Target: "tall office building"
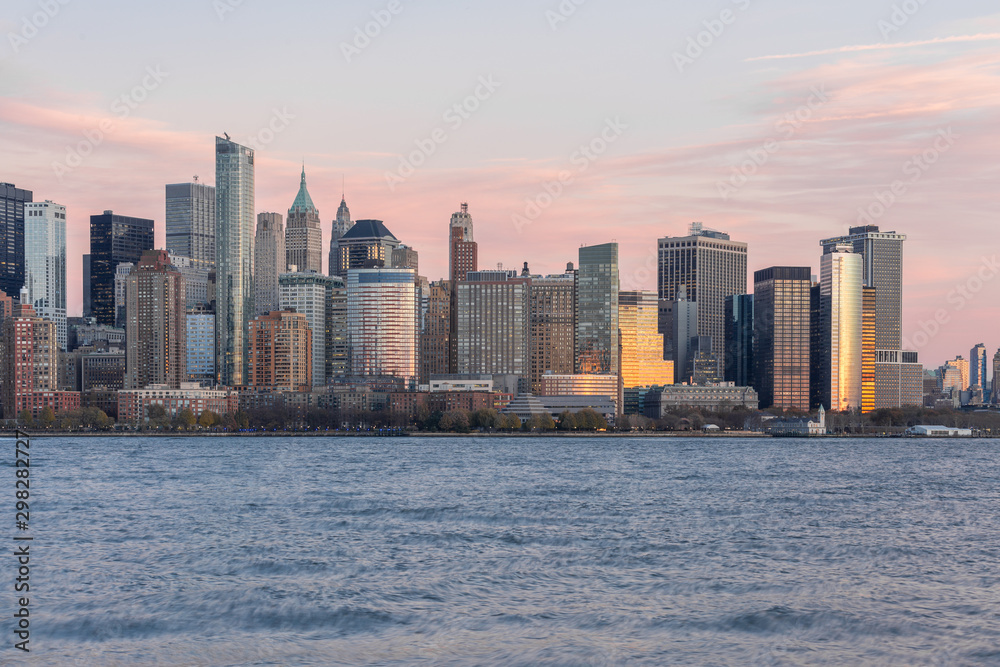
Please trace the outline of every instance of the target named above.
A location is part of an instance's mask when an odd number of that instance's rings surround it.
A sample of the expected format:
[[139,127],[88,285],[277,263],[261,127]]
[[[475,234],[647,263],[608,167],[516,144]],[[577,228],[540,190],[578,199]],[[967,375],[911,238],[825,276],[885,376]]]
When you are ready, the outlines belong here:
[[970,352],[970,387],[986,390],[988,383],[988,362],[986,346],[981,343],[972,348]]
[[331,273],[346,278],[348,270],[366,268],[391,268],[392,251],[401,244],[380,220],[359,220],[338,241],[337,270]]
[[575,370],[577,374],[620,375],[619,340],[619,271],[617,242],[579,248],[579,265],[575,275]]
[[713,351],[719,360],[723,360],[725,351],[725,298],[730,295],[747,293],[747,244],[730,240],[729,234],[703,228],[702,223],[693,223],[687,237],[669,237],[658,239],[658,295],[661,300],[675,301],[681,287],[686,288],[689,300],[698,304],[698,332],[700,336],[711,336]]
[[761,408],[773,407],[806,412],[810,409],[810,328],[811,324],[810,307],[811,271],[809,267],[771,267],[754,273],[753,311],[755,378]]
[[825,326],[822,335],[822,405],[833,411],[844,411],[861,408],[862,389],[863,268],[861,255],[853,252],[852,246],[844,244],[823,255],[821,261],[820,292],[822,319]]
[[115,269],[114,287],[115,299],[115,317],[114,328],[125,329],[127,317],[127,287],[128,277],[136,265],[128,261],[117,265]]
[[419,384],[428,384],[431,375],[446,374],[450,372],[449,364],[451,327],[450,323],[451,313],[451,283],[446,280],[429,283],[421,289],[420,351],[419,358],[420,363]]
[[961,374],[961,385],[960,390],[963,391],[969,388],[970,384],[970,364],[968,360],[965,360],[963,356],[959,355],[953,360],[946,363],[959,369]]
[[117,266],[124,262],[138,263],[143,253],[154,248],[154,220],[118,215],[107,209],[103,214],[90,217],[90,250],[91,260],[90,289],[93,315],[100,324],[111,326],[115,325],[114,278]]
[[126,304],[126,389],[143,389],[152,384],[164,384],[174,389],[180,388],[180,384],[187,381],[187,342],[186,296],[183,277],[170,263],[169,253],[164,250],[152,250],[144,253],[135,268],[128,276]]
[[190,257],[193,267],[207,272],[215,268],[216,258],[216,217],[217,195],[215,187],[199,183],[196,176],[196,182],[166,185],[166,247],[172,257]]
[[91,256],[89,253],[82,256],[82,301],[83,317],[92,317],[92,300],[90,280],[91,276]]
[[289,211],[285,229],[286,264],[290,272],[294,266],[296,271],[305,273],[312,271],[322,274],[322,234],[319,213],[307,189],[305,171],[303,165],[299,191]]
[[619,294],[619,324],[621,335],[621,383],[624,388],[633,388],[670,385],[674,382],[675,372],[673,362],[663,359],[663,335],[658,332],[658,300],[655,292],[639,291],[624,291]]
[[[907,236],[893,232],[882,232],[877,225],[850,227],[849,235],[821,240],[825,253],[834,252],[837,246],[845,244],[862,257],[864,286],[875,288],[875,334],[876,356],[874,409],[899,407],[903,405],[922,404],[922,399],[916,402],[912,389],[917,358],[916,353],[902,351],[902,282],[903,248]],[[905,369],[901,367],[905,355]],[[900,385],[905,380],[907,387]]]
[[455,346],[456,352],[456,374],[512,374],[524,379],[521,385],[526,385],[530,374],[529,296],[531,284],[531,277],[519,277],[517,271],[494,270],[468,272],[465,279],[456,284],[454,296],[457,319]]
[[472,216],[468,213],[468,203],[462,203],[460,211],[452,215],[449,227],[449,278],[452,284],[465,279],[468,272],[478,271],[478,245],[474,240]]
[[338,275],[339,249],[339,239],[349,231],[353,225],[350,212],[346,202],[345,196],[342,196],[342,201],[338,209],[336,218],[332,223],[330,249],[328,261],[328,275]]
[[327,384],[350,373],[350,354],[347,289],[345,280],[338,276],[330,276],[328,286],[326,298],[326,318],[325,359]]
[[24,239],[25,215],[24,210],[25,204],[33,201],[33,191],[18,188],[8,183],[0,183],[0,290],[12,297],[17,297],[25,283],[24,268],[25,256]]
[[993,358],[993,373],[991,397],[991,404],[996,405],[1000,405],[1000,381],[997,379],[1000,378],[1000,351],[999,349]]
[[725,307],[725,342],[724,381],[733,382],[736,386],[756,386],[756,373],[754,358],[754,295],[749,294],[726,296]]
[[310,382],[313,386],[326,386],[327,371],[326,364],[326,337],[329,293],[333,289],[335,277],[326,276],[320,273],[307,273],[300,272],[282,274],[279,279],[279,302],[280,310],[304,314],[312,332],[312,358],[313,370]]
[[216,326],[219,382],[227,386],[238,386],[246,383],[249,322],[254,312],[254,291],[253,272],[255,221],[254,150],[216,136],[216,291],[217,313]]
[[287,272],[286,242],[281,213],[260,213],[257,217],[257,223],[254,252],[255,313],[261,315],[280,310],[279,299],[279,276]]
[[418,372],[416,318],[417,312],[415,272],[408,269],[373,269],[349,269],[347,280],[347,293],[349,342],[351,355],[351,374],[357,376],[387,376],[415,380]]
[[876,409],[876,382],[877,372],[876,368],[877,350],[877,307],[876,288],[864,286],[862,292],[862,384],[861,411],[866,414]]
[[306,316],[300,313],[277,311],[255,317],[250,324],[250,345],[248,385],[255,389],[287,391],[303,391],[313,385],[312,379],[314,365],[313,356],[315,332],[309,326]]
[[204,385],[213,386],[216,380],[216,359],[215,312],[204,306],[189,309],[186,314],[187,380],[191,382],[198,382]]
[[186,306],[189,309],[210,305],[209,290],[209,275],[210,271],[198,266],[189,258],[181,256],[170,254],[170,263],[184,276],[185,284]]
[[541,391],[542,377],[548,372],[559,375],[572,375],[575,371],[575,270],[570,262],[565,274],[532,277],[529,299],[530,343],[530,368],[531,392],[538,395]]
[[55,322],[59,349],[66,350],[67,344],[66,287],[66,207],[49,201],[24,203],[24,286],[27,290],[28,303],[33,307],[36,315]]
[[658,303],[658,331],[663,335],[664,345],[664,359],[673,361],[675,372],[674,383],[679,384],[693,382],[693,363],[696,351],[701,348],[698,323],[699,311],[697,302],[688,300],[686,287],[682,286],[677,292],[677,298],[672,300],[660,299]]

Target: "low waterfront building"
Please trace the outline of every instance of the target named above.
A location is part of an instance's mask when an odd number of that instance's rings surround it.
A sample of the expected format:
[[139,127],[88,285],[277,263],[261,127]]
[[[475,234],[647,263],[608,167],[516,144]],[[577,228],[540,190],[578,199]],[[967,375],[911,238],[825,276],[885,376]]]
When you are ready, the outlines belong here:
[[972,429],[948,427],[939,425],[919,425],[908,428],[905,433],[909,436],[938,437],[972,437]]
[[196,417],[206,410],[222,415],[235,413],[239,407],[239,395],[231,389],[203,389],[198,383],[184,382],[177,390],[162,384],[151,385],[143,389],[129,389],[120,391],[118,395],[118,414],[120,422],[135,422],[148,420],[149,407],[155,405],[163,406],[167,417],[171,418],[186,409],[190,409]]
[[696,385],[676,385],[655,389],[647,393],[645,401],[645,416],[652,419],[661,419],[665,413],[678,408],[694,408],[717,412],[725,411],[740,407],[757,411],[759,402],[758,394],[753,388],[737,386],[731,383],[718,383],[706,386]]
[[614,401],[616,409],[621,405],[621,387],[619,375],[597,374],[558,375],[549,373],[542,376],[540,396],[550,397],[561,396],[592,396],[607,397]]
[[818,416],[815,421],[810,418],[781,418],[772,420],[766,424],[766,431],[774,436],[796,437],[811,436],[820,436],[826,434],[825,409],[820,405]]

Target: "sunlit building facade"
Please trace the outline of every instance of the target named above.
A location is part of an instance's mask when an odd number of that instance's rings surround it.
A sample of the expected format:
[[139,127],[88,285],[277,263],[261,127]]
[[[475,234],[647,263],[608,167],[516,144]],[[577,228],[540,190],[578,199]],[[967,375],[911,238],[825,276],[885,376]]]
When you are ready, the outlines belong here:
[[216,137],[216,257],[217,345],[219,382],[227,386],[245,385],[248,360],[248,333],[249,323],[255,312],[253,271],[255,228],[255,156],[253,150],[226,139]]
[[756,386],[761,407],[808,411],[810,407],[810,328],[811,324],[810,307],[811,271],[809,267],[771,267],[754,273],[754,353]]
[[872,287],[864,286],[862,290],[862,378],[861,411],[866,414],[876,409],[877,370],[876,366],[877,352],[877,309],[876,290]]
[[[820,282],[821,307],[825,313],[823,319],[827,327],[823,332],[823,348],[826,355],[823,366],[824,378],[824,406],[834,411],[845,411],[861,408],[862,380],[863,267],[861,255],[854,253],[851,245],[839,245],[822,256]],[[825,381],[828,372],[829,382]]]
[[66,207],[50,201],[24,203],[24,287],[27,291],[28,302],[38,316],[51,320],[56,324],[58,346],[61,351],[67,349],[66,283]]
[[655,292],[647,291],[624,291],[619,293],[619,325],[621,333],[621,382],[623,387],[628,388],[670,385],[674,379],[674,361],[663,360],[663,336],[658,331],[658,299]]
[[347,313],[352,376],[392,376],[414,381],[418,375],[417,358],[417,309],[415,273],[408,269],[349,269],[347,277]]
[[571,264],[565,274],[542,277],[533,277],[529,297],[531,391],[538,394],[541,389],[541,378],[549,371],[561,375],[573,374],[575,361],[574,348],[575,273]]
[[988,363],[987,350],[985,345],[981,343],[972,348],[970,352],[970,387],[977,388],[985,390],[988,385]]

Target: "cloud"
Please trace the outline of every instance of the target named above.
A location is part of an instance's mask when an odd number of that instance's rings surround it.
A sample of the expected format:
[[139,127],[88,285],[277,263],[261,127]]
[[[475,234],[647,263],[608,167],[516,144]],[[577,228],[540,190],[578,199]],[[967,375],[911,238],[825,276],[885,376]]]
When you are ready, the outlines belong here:
[[865,45],[854,45],[794,54],[769,55],[746,58],[744,62],[810,57],[815,56],[883,50],[904,49],[922,46],[956,43],[989,41],[1000,40],[1000,33],[952,36],[927,40],[898,43],[884,43]]

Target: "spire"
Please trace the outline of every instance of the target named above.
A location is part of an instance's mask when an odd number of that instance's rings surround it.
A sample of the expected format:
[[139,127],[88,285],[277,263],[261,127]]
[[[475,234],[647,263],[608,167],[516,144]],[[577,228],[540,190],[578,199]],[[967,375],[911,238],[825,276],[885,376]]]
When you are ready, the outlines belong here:
[[303,161],[301,176],[300,189],[289,211],[289,215],[297,209],[319,213],[313,202],[307,188],[305,170]]

